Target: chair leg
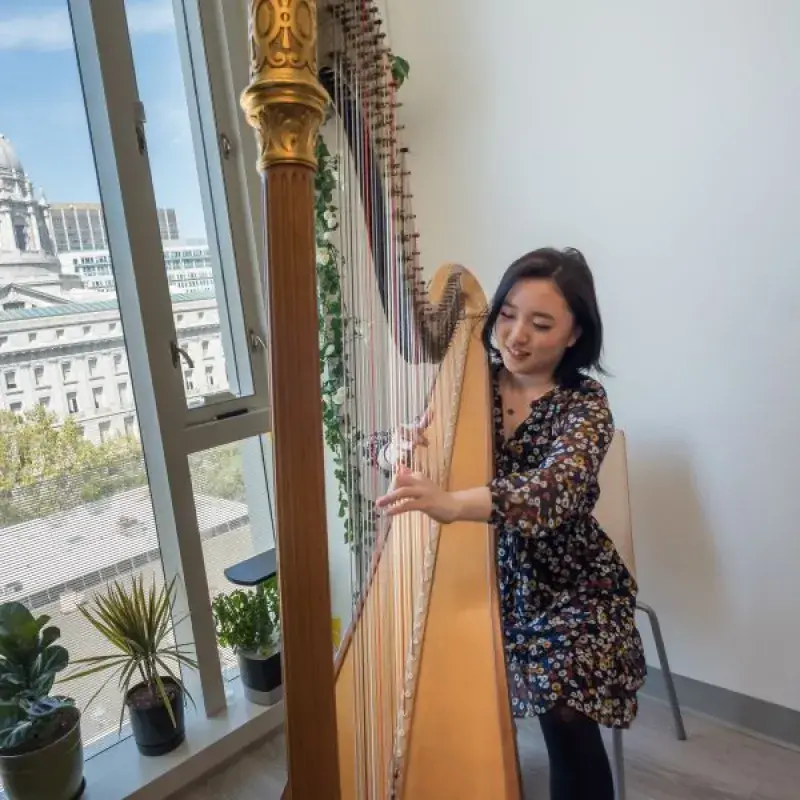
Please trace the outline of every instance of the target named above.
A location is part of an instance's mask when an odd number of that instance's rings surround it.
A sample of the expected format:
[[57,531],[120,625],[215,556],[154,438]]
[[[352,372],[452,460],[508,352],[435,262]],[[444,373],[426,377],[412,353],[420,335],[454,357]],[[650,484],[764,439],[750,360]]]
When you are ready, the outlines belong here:
[[673,716],[675,729],[678,740],[685,741],[687,737],[680,707],[674,683],[658,618],[653,608],[646,604],[637,601],[637,608],[646,613],[650,621],[659,659],[660,665],[665,681],[670,704]]
[[624,763],[623,732],[621,728],[613,728],[612,733],[613,766],[615,789],[615,800],[626,800],[625,772]]

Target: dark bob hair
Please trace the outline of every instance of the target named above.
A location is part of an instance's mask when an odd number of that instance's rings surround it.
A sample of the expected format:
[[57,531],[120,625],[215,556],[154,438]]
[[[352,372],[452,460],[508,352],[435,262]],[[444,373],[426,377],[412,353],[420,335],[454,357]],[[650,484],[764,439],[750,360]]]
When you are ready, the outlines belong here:
[[482,333],[482,341],[489,354],[498,352],[492,341],[496,322],[509,292],[518,281],[528,279],[548,279],[553,281],[563,296],[573,315],[581,333],[578,339],[565,353],[555,372],[555,380],[562,386],[577,385],[590,369],[605,375],[601,360],[603,341],[603,328],[592,273],[584,257],[577,249],[569,248],[562,251],[552,248],[543,248],[528,253],[512,263],[503,276],[492,301]]

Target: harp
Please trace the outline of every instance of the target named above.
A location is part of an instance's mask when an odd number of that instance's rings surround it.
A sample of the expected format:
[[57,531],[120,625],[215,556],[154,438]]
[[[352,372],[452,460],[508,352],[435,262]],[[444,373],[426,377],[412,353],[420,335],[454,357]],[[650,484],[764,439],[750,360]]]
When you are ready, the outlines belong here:
[[[250,0],[251,83],[241,98],[248,121],[256,131],[263,188],[277,518],[289,793],[295,800],[405,798],[416,800],[517,800],[521,795],[500,625],[492,531],[488,525],[461,523],[441,527],[413,512],[388,521],[375,515],[372,501],[385,487],[360,454],[382,438],[377,434],[424,412],[428,415],[427,446],[414,451],[413,465],[452,490],[486,483],[491,476],[492,450],[488,363],[478,335],[487,300],[473,276],[461,266],[443,266],[426,286],[421,280],[407,166],[396,117],[398,80],[376,6],[366,0]],[[338,454],[335,468],[346,535],[328,538],[323,435]],[[332,645],[332,593],[338,596],[347,591],[346,632],[335,651]],[[338,261],[317,286],[317,259]],[[335,366],[325,359],[331,336],[339,349]],[[320,386],[320,340],[323,347],[324,434]],[[335,298],[318,313],[319,291]],[[344,547],[346,555],[333,570],[330,559]],[[323,173],[329,180],[323,187],[315,183]]]

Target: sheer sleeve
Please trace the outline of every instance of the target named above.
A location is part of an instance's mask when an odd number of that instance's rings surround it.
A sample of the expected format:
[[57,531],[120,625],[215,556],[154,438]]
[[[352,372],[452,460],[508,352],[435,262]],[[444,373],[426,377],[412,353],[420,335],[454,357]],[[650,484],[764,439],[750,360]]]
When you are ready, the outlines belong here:
[[362,449],[363,457],[369,465],[379,470],[387,477],[391,477],[392,471],[392,435],[391,431],[379,431],[371,434],[365,438],[362,444]]
[[595,483],[600,466],[613,437],[614,425],[605,392],[599,384],[591,384],[588,388],[582,388],[575,399],[564,412],[559,433],[541,466],[535,469],[495,477],[489,486],[492,497],[492,511],[490,523],[494,525],[513,525],[525,536],[536,537],[545,536],[578,513],[591,510],[584,508],[588,490]]

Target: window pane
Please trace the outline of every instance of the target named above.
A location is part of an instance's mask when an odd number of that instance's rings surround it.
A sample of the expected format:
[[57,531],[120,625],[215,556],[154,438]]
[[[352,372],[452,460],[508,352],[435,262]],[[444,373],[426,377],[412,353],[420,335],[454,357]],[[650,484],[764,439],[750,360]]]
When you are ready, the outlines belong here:
[[[66,0],[32,4],[0,0],[3,40],[0,46],[0,97],[2,101],[0,153],[0,375],[0,602],[18,601],[53,620],[72,659],[108,654],[111,648],[76,609],[116,578],[128,582],[133,574],[154,575],[162,583],[160,555],[127,364],[126,343],[118,306]],[[122,699],[115,680],[109,683],[88,710],[85,705],[101,681],[95,676],[79,682],[56,685],[57,692],[73,696],[84,713],[81,725],[84,742],[92,749],[115,741]],[[83,273],[83,258],[108,269],[101,285]]]
[[[225,577],[225,570],[238,563],[274,548],[273,508],[271,502],[271,445],[268,437],[255,437],[193,454],[189,459],[199,526],[202,538],[206,573],[212,598],[219,594],[227,594],[239,588]],[[220,647],[222,666],[227,679],[238,676],[237,657],[228,649]]]
[[[148,151],[156,199],[166,270],[172,298],[175,326],[180,345],[185,352],[184,389],[188,405],[194,406],[252,393],[248,364],[238,368],[232,348],[233,336],[244,337],[243,325],[234,331],[230,318],[241,319],[241,308],[233,309],[231,304],[238,304],[233,264],[225,263],[219,243],[228,226],[226,209],[217,204],[211,212],[209,158],[218,158],[217,149],[210,153],[204,150],[198,127],[193,128],[188,96],[194,99],[194,88],[185,84],[178,35],[186,37],[182,26],[176,24],[172,0],[161,0],[147,5],[150,15],[147,20],[142,20],[142,5],[135,0],[125,1],[139,93],[146,114]],[[213,367],[214,380],[209,382],[205,379],[207,366]],[[203,80],[199,64],[194,64],[196,81]],[[202,153],[199,171],[196,151]]]

